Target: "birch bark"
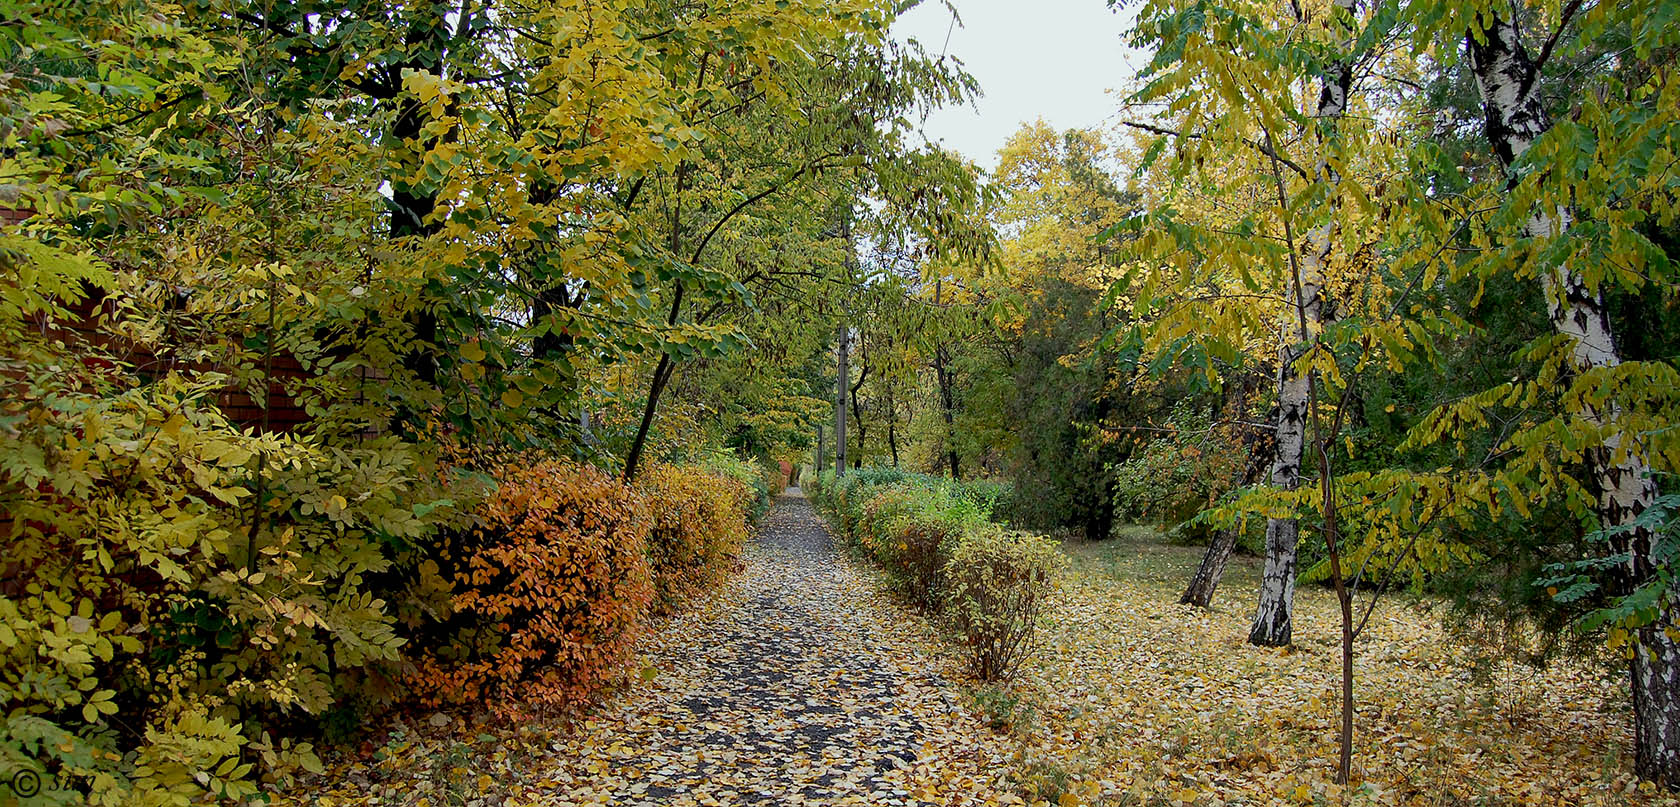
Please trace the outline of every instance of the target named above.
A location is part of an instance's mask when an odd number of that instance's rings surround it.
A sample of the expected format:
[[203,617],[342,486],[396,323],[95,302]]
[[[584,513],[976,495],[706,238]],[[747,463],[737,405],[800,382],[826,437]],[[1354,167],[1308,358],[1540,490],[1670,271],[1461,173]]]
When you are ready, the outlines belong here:
[[[1466,38],[1471,67],[1484,106],[1486,135],[1501,162],[1508,171],[1552,124],[1538,91],[1539,67],[1524,48],[1517,25],[1510,19],[1495,16],[1486,26]],[[1655,624],[1635,631],[1630,677],[1635,716],[1637,774],[1670,787],[1680,787],[1680,645],[1665,627],[1677,624],[1675,599],[1670,593]],[[1549,317],[1556,331],[1571,339],[1571,363],[1578,373],[1620,364],[1603,298],[1574,267],[1563,263],[1542,275]],[[1589,461],[1598,496],[1597,511],[1604,528],[1629,526],[1658,496],[1640,447],[1617,432],[1590,454]],[[1620,572],[1618,593],[1625,594],[1649,580],[1654,571],[1651,533],[1632,529],[1616,537],[1616,551],[1628,553],[1629,561]],[[1571,211],[1564,207],[1535,209],[1525,224],[1525,235],[1533,239],[1551,239],[1566,234],[1572,223]],[[1621,413],[1613,404],[1601,411],[1587,405],[1577,414],[1596,427],[1616,422]]]
[[[1291,491],[1299,487],[1309,403],[1309,378],[1296,370],[1295,364],[1310,348],[1328,313],[1322,292],[1334,234],[1334,189],[1340,180],[1321,147],[1316,167],[1321,179],[1331,187],[1332,213],[1303,235],[1298,276],[1290,278],[1287,291],[1288,307],[1294,321],[1285,330],[1293,339],[1279,349],[1277,420],[1275,426],[1276,452],[1271,471],[1272,485]],[[1248,642],[1262,646],[1285,646],[1292,642],[1292,616],[1297,568],[1299,525],[1297,518],[1269,518],[1266,533],[1266,554],[1258,603]],[[1329,66],[1321,80],[1315,115],[1321,130],[1332,129],[1346,112],[1352,74],[1351,57],[1345,57]],[[1357,8],[1356,0],[1335,0],[1333,14],[1352,14]]]

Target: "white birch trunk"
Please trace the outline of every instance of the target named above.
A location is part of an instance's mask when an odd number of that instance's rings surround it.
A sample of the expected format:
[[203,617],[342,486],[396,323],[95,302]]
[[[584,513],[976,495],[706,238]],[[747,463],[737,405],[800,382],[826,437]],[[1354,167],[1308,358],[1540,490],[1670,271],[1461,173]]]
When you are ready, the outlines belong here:
[[[1551,125],[1537,90],[1538,70],[1521,43],[1517,27],[1510,19],[1498,18],[1481,33],[1483,42],[1470,35],[1467,45],[1477,86],[1485,106],[1487,135],[1502,163],[1509,169]],[[1664,629],[1677,618],[1674,596],[1668,596],[1657,624],[1636,631],[1629,675],[1635,714],[1637,774],[1671,787],[1680,786],[1680,645]],[[1571,338],[1571,362],[1578,372],[1620,364],[1603,298],[1569,265],[1560,265],[1542,276],[1549,317],[1556,331]],[[1604,528],[1627,526],[1657,498],[1657,490],[1640,447],[1616,433],[1589,456],[1598,496],[1598,514]],[[1649,580],[1653,570],[1650,533],[1637,530],[1617,540],[1617,550],[1629,552],[1630,562],[1622,571],[1619,593],[1626,593]],[[1526,234],[1533,239],[1555,238],[1566,232],[1572,223],[1569,209],[1535,210],[1525,225]],[[1607,412],[1586,408],[1577,415],[1596,426],[1614,423],[1622,413],[1612,405]]]
[[[1298,277],[1289,278],[1287,293],[1290,321],[1284,332],[1294,334],[1294,344],[1286,344],[1279,350],[1278,411],[1275,427],[1277,452],[1271,472],[1272,485],[1292,491],[1299,487],[1309,408],[1309,378],[1297,372],[1293,364],[1308,350],[1326,316],[1323,289],[1334,229],[1334,211],[1328,218],[1303,235]],[[1268,519],[1266,535],[1266,555],[1257,607],[1248,642],[1262,646],[1284,646],[1292,642],[1292,615],[1297,569],[1299,523],[1297,519]],[[1345,59],[1331,66],[1322,79],[1315,114],[1322,126],[1332,126],[1346,113],[1352,63]],[[1317,166],[1318,172],[1333,189],[1341,178],[1332,170],[1321,148]],[[1352,0],[1335,0],[1333,13],[1353,13],[1358,5]]]
[[[1297,569],[1298,523],[1296,519],[1273,518],[1267,521],[1265,559],[1257,608],[1249,638],[1251,644],[1263,646],[1285,646],[1292,642],[1292,611]],[[1271,483],[1286,490],[1297,490],[1300,480],[1300,464],[1304,451],[1306,421],[1308,412],[1308,378],[1294,370],[1294,361],[1301,353],[1292,346],[1286,346],[1280,353],[1278,418],[1275,428],[1277,452],[1271,471]],[[1309,287],[1303,277],[1303,297]]]

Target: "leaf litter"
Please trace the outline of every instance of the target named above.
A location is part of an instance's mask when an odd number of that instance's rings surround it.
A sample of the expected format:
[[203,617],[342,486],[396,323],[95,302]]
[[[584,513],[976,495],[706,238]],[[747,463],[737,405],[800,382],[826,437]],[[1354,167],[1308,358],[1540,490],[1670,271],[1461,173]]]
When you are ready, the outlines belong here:
[[887,596],[869,572],[839,555],[804,498],[791,495],[779,501],[744,556],[744,568],[711,601],[665,623],[642,642],[634,672],[610,694],[578,716],[538,718],[500,726],[489,716],[445,716],[446,726],[402,724],[371,759],[347,755],[308,793],[308,803],[332,805],[465,805],[469,807],[600,805],[911,805],[1020,804],[1001,738],[983,726],[956,682],[961,662],[924,620]]
[[594,805],[1090,804],[1180,806],[1295,804],[1446,805],[1680,805],[1631,776],[1632,735],[1623,679],[1601,665],[1564,661],[1539,670],[1508,663],[1493,666],[1443,628],[1439,604],[1403,597],[1383,601],[1357,651],[1357,750],[1353,783],[1333,784],[1338,708],[1337,617],[1333,597],[1310,586],[1298,591],[1294,649],[1261,649],[1245,644],[1255,562],[1236,558],[1211,612],[1175,602],[1200,549],[1164,545],[1156,535],[1065,546],[1073,563],[1044,625],[1037,651],[1014,682],[984,687],[963,680],[960,654],[925,619],[887,595],[873,571],[839,556],[802,497],[778,501],[735,577],[707,603],[669,621],[643,641],[634,674],[583,714],[500,725],[487,714],[399,724],[383,748],[341,755],[297,804],[498,807]]
[[1202,549],[1166,545],[1154,531],[1138,528],[1106,543],[1063,545],[1073,563],[1041,635],[1042,645],[1008,690],[1011,720],[1005,721],[1025,790],[1048,802],[1167,805],[1354,804],[1390,805],[1680,805],[1631,775],[1633,741],[1625,678],[1610,666],[1566,659],[1542,668],[1490,660],[1444,628],[1444,604],[1398,594],[1382,599],[1356,649],[1356,739],[1354,779],[1346,786],[1333,783],[1339,721],[1339,615],[1332,593],[1307,585],[1297,592],[1293,648],[1260,648],[1247,645],[1258,560],[1235,558],[1210,612],[1176,602]]

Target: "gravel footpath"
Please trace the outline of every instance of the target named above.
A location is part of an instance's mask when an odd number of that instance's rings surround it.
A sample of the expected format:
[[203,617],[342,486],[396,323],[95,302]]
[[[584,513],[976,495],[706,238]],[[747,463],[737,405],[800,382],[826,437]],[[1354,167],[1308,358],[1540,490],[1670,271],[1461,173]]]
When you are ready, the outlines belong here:
[[558,750],[559,769],[548,776],[555,804],[692,805],[776,805],[996,803],[1001,786],[996,780],[1002,766],[985,730],[969,715],[956,688],[942,675],[926,624],[880,594],[878,586],[842,557],[805,497],[792,488],[774,506],[744,557],[745,568],[708,609],[670,622],[643,649],[645,685],[598,708]]

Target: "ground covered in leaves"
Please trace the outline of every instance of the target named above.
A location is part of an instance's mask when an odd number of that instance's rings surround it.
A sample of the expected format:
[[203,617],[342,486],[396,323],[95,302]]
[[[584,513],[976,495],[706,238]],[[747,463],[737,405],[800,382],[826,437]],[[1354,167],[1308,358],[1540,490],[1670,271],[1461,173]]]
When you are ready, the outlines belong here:
[[1358,648],[1359,745],[1353,786],[1332,785],[1339,671],[1336,612],[1330,594],[1310,586],[1299,592],[1295,649],[1259,649],[1245,644],[1258,561],[1236,559],[1211,613],[1175,604],[1200,549],[1165,545],[1155,532],[1132,528],[1108,543],[1064,545],[1071,566],[1043,629],[1041,647],[1013,684],[984,686],[961,682],[959,650],[919,616],[889,598],[868,569],[840,557],[802,497],[780,499],[736,576],[712,601],[646,637],[635,675],[581,716],[516,721],[447,715],[400,723],[382,746],[339,757],[324,778],[299,793],[296,804],[493,807],[582,805],[1019,804],[1197,805],[1330,804],[1415,805],[1680,805],[1631,778],[1631,733],[1624,685],[1601,666],[1564,662],[1539,671],[1516,665],[1490,665],[1443,629],[1439,606],[1403,597],[1383,601]]
[[899,805],[1020,803],[998,735],[982,726],[960,686],[952,683],[957,661],[924,621],[887,597],[868,573],[841,557],[803,496],[780,498],[744,559],[746,568],[706,607],[666,624],[642,646],[638,675],[581,717],[504,723],[486,715],[470,720],[447,715],[399,727],[382,749],[339,761],[326,778],[332,785],[310,789],[306,801],[323,805],[388,804],[487,807],[519,805]]
[[1443,629],[1441,605],[1403,597],[1382,600],[1357,648],[1357,752],[1353,787],[1332,785],[1339,711],[1339,623],[1333,595],[1313,585],[1301,589],[1295,621],[1296,647],[1283,651],[1246,645],[1259,561],[1235,559],[1211,613],[1175,603],[1202,550],[1165,545],[1153,531],[1132,528],[1108,543],[1063,545],[1072,563],[1041,648],[1015,685],[981,691],[982,709],[1015,746],[1024,786],[1049,799],[1124,805],[1319,804],[1473,805],[1676,804],[1631,778],[1632,731],[1625,684],[1602,665],[1557,662],[1543,670],[1512,664],[1491,664]]

